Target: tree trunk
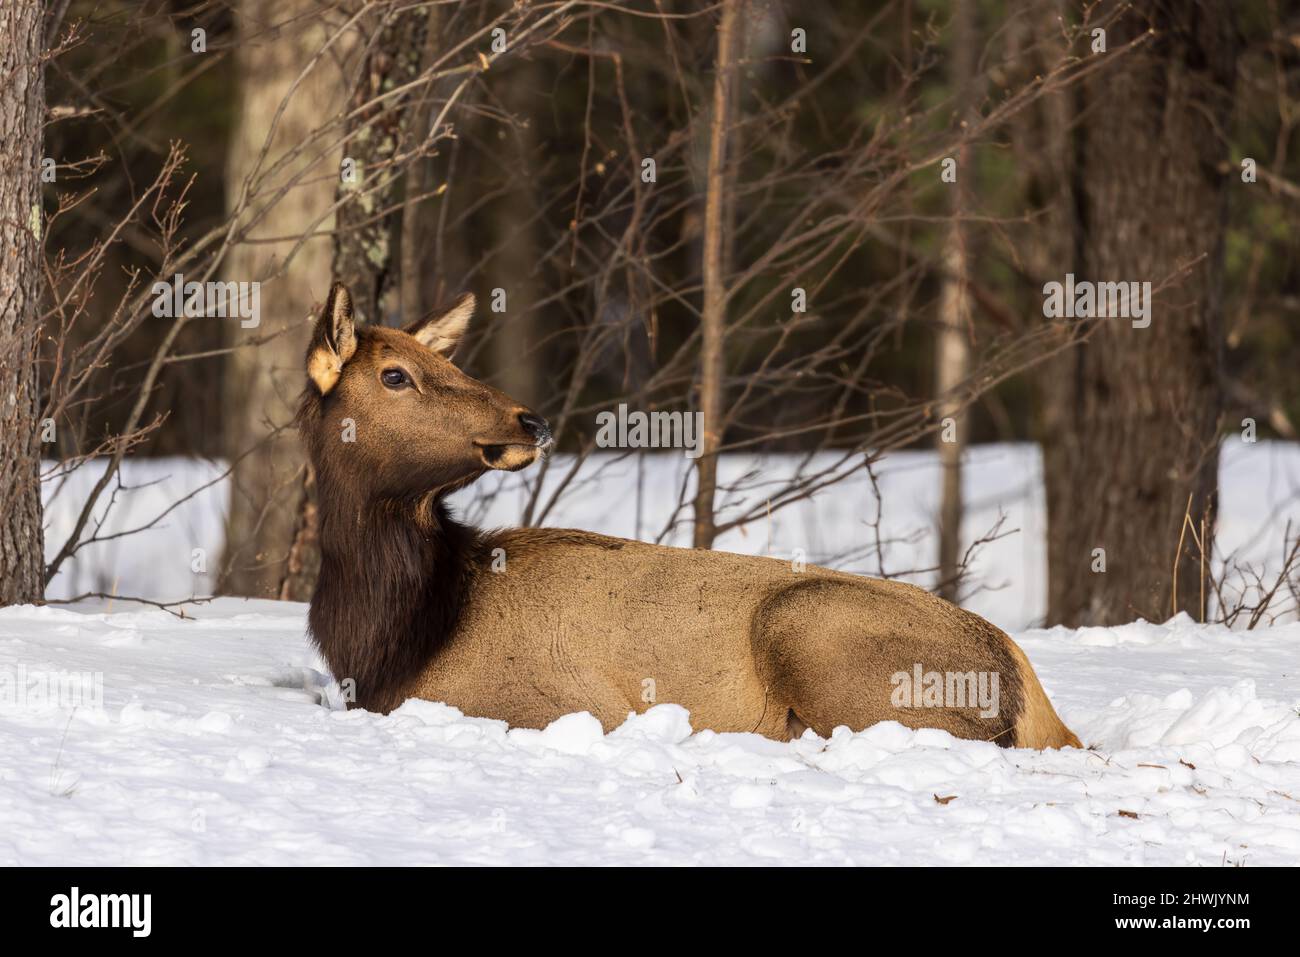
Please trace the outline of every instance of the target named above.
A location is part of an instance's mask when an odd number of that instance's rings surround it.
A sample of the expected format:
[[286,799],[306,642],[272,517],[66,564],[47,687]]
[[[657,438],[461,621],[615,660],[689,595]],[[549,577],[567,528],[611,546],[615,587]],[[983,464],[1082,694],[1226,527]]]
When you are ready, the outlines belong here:
[[525,174],[536,160],[536,133],[532,117],[542,115],[545,101],[534,99],[543,88],[538,64],[532,59],[522,59],[510,65],[511,73],[503,97],[514,115],[524,117],[508,133],[513,149],[512,165],[517,172],[510,187],[495,204],[493,222],[497,252],[489,266],[494,285],[507,290],[507,310],[501,314],[490,313],[489,343],[495,385],[516,400],[534,409],[541,407],[545,399],[539,373],[538,301],[542,298],[537,273],[540,255],[536,224],[531,220],[537,210],[536,179]]
[[[1078,90],[1070,88],[1046,93],[1010,123],[1012,154],[1016,156],[1021,189],[1033,216],[1021,246],[1026,271],[1034,280],[1035,300],[1045,282],[1061,279],[1062,263],[1072,263],[1079,244],[1074,192],[1076,186],[1074,171],[1076,143],[1072,133]],[[1033,380],[1032,429],[1043,455],[1045,475],[1063,475],[1063,445],[1057,438],[1073,427],[1073,379],[1076,357],[1068,346],[1077,329],[1075,323],[1056,321],[1054,345],[1064,350],[1043,362]],[[1068,15],[1065,0],[1033,0],[1021,16],[1010,21],[1008,38],[1021,83],[1052,74],[1074,55],[1060,27]],[[1067,568],[1072,545],[1048,534],[1046,548],[1048,568]]]
[[343,157],[355,163],[356,179],[340,181],[338,188],[339,205],[334,238],[334,278],[347,285],[358,323],[386,324],[386,297],[395,280],[393,247],[400,221],[402,154],[423,138],[427,130],[409,130],[403,105],[406,99],[390,97],[377,104],[371,101],[390,90],[404,86],[418,76],[423,66],[424,40],[430,15],[425,9],[411,9],[395,12],[384,8],[382,22],[361,20],[368,28],[362,42],[361,58],[349,99],[349,111],[355,113],[348,123]]
[[719,27],[707,173],[702,265],[703,298],[700,373],[700,409],[703,420],[702,449],[697,464],[697,488],[694,503],[693,545],[697,548],[710,548],[716,535],[714,505],[717,477],[717,452],[724,430],[724,357],[726,314],[725,257],[727,196],[732,177],[728,169],[728,139],[737,97],[737,77],[736,64],[744,0],[724,0]]
[[[935,394],[942,400],[961,385],[970,374],[971,309],[968,283],[969,261],[968,231],[964,222],[973,171],[968,144],[962,142],[957,155],[957,180],[950,185],[950,208],[952,216],[943,256],[944,272],[936,350]],[[940,402],[940,418],[953,420],[950,427],[946,421],[938,436],[938,449],[942,470],[942,488],[938,530],[938,594],[952,602],[958,599],[961,554],[962,492],[962,457],[967,444],[968,418],[955,401]],[[975,69],[975,29],[973,0],[956,0],[949,48],[950,76],[955,93],[955,113],[964,126],[973,117]]]
[[[398,278],[403,326],[423,317],[439,304],[436,273],[446,265],[433,261],[436,242],[438,213],[435,203],[442,202],[417,198],[436,189],[433,158],[421,156],[408,164],[405,174],[405,200],[401,213]],[[450,81],[443,79],[421,93],[407,114],[408,128],[426,136],[437,114],[438,103],[450,92]],[[448,38],[446,34],[449,18],[442,7],[435,5],[427,12],[421,70],[431,69]]]
[[316,479],[313,467],[308,463],[305,467],[291,543],[283,577],[280,583],[278,595],[280,600],[306,602],[311,600],[319,573],[321,563],[319,514]]
[[40,474],[38,344],[40,330],[41,240],[42,214],[40,180],[45,104],[42,62],[43,4],[36,0],[6,0],[0,7],[0,174],[0,450],[0,605],[39,602],[43,597],[44,560]]
[[[1107,30],[1109,52],[1153,29],[1143,46],[1093,74],[1081,91],[1074,189],[1079,226],[1075,265],[1076,281],[1151,281],[1155,290],[1146,329],[1122,318],[1083,320],[1102,324],[1073,354],[1058,400],[1059,430],[1049,436],[1044,458],[1049,512],[1049,622],[1070,625],[1120,623],[1140,617],[1158,621],[1181,609],[1200,619],[1203,611],[1202,555],[1211,555],[1217,480],[1222,340],[1221,291],[1227,189],[1226,144],[1236,57],[1232,5],[1210,0],[1138,0]],[[1121,4],[1107,2],[1096,12],[1103,20]],[[1185,513],[1193,524],[1184,535]]]
[[[274,242],[237,244],[223,266],[228,281],[262,281],[262,324],[253,330],[230,324],[225,399],[228,413],[225,445],[232,460],[258,442],[257,448],[234,465],[222,591],[257,597],[277,597],[285,574],[300,499],[305,460],[292,421],[304,380],[303,359],[317,303],[325,298],[330,284],[331,244],[327,235],[308,239],[287,263],[299,237],[312,230],[323,233],[332,227],[331,208],[339,175],[338,150],[319,158],[325,144],[311,136],[343,103],[337,53],[317,61],[280,114],[268,155],[262,160],[253,212],[269,202],[275,204],[244,238],[294,237]],[[241,0],[236,9],[238,73],[241,79],[240,116],[230,147],[227,193],[232,212],[262,150],[276,114],[290,88],[329,36],[318,0]],[[309,143],[308,150],[267,177],[266,172],[302,143]],[[279,334],[253,347],[248,340]]]

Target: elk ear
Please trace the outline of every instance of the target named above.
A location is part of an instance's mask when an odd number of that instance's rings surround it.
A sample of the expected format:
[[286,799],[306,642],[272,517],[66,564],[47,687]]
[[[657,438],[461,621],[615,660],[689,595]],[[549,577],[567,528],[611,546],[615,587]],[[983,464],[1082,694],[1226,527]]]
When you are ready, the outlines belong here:
[[334,388],[341,374],[343,366],[355,353],[357,345],[351,298],[347,288],[340,282],[334,282],[323,311],[316,324],[307,356],[307,369],[309,377],[322,395],[326,395]]
[[405,331],[414,337],[424,346],[449,358],[453,355],[475,311],[476,299],[472,293],[465,293],[448,309],[441,313],[436,313],[409,326]]

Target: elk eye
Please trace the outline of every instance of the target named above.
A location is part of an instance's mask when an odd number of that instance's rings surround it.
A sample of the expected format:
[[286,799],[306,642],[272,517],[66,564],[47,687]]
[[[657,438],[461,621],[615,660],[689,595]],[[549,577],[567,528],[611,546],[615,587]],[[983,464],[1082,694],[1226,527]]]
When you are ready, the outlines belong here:
[[399,389],[411,383],[405,371],[399,368],[390,368],[384,370],[381,374],[381,380],[385,386],[391,389]]

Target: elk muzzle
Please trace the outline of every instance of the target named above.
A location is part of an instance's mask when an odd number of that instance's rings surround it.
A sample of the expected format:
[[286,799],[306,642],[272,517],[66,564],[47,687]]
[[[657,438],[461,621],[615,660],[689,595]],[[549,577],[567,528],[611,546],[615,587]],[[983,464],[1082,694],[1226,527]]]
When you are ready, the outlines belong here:
[[553,440],[549,426],[545,419],[528,410],[523,410],[517,413],[516,419],[520,432],[519,436],[508,441],[491,441],[475,440],[475,445],[483,462],[488,468],[507,471],[517,471],[533,463],[551,447]]

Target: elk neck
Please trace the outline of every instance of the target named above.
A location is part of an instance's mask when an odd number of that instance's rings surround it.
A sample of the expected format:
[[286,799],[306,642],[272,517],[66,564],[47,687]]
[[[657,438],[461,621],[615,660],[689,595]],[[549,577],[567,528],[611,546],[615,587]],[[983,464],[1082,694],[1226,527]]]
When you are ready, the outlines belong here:
[[355,681],[355,706],[386,712],[404,700],[403,691],[452,637],[470,592],[485,547],[477,531],[452,519],[438,494],[426,493],[406,499],[370,499],[338,482],[326,463],[318,463],[319,519],[321,566],[309,613],[310,630],[337,681]]

